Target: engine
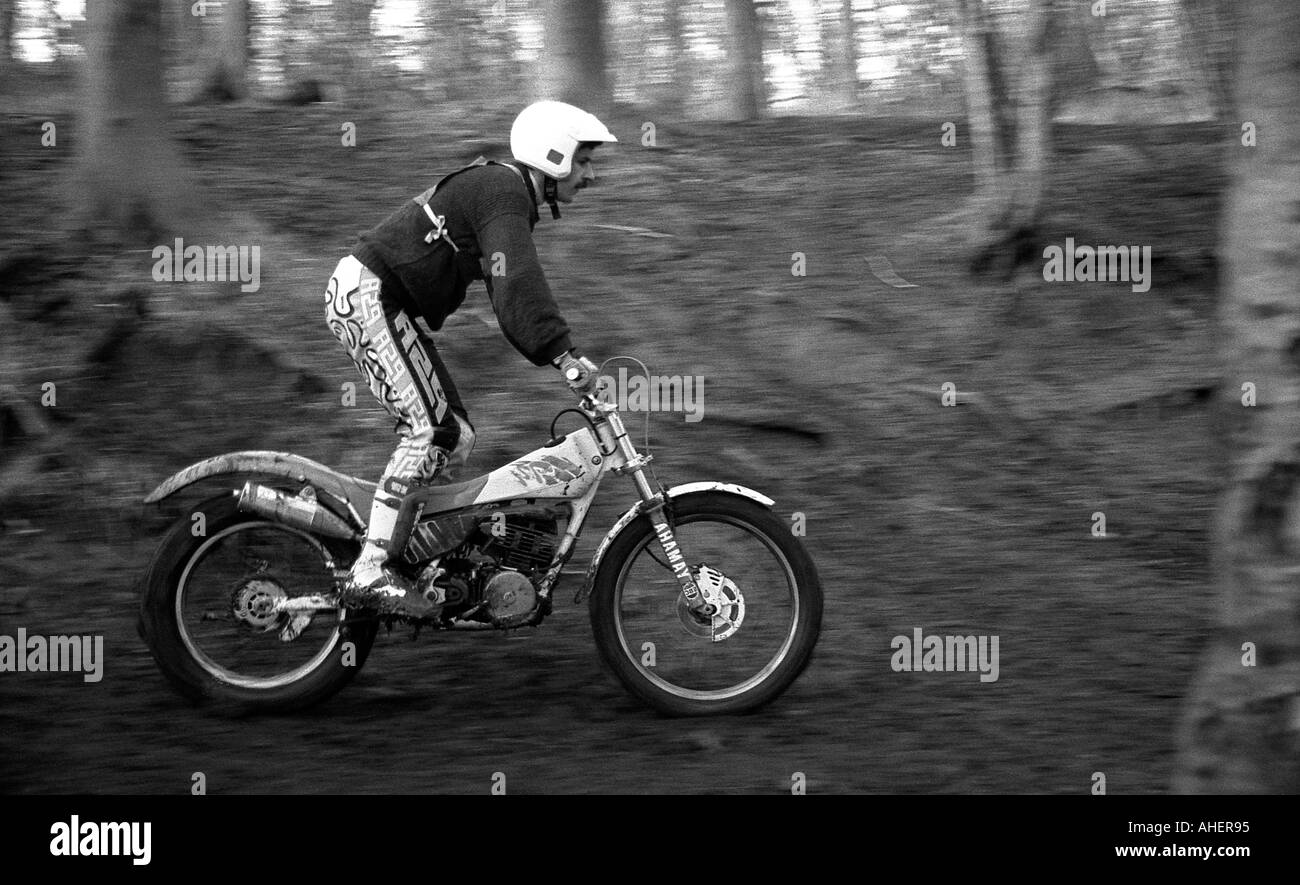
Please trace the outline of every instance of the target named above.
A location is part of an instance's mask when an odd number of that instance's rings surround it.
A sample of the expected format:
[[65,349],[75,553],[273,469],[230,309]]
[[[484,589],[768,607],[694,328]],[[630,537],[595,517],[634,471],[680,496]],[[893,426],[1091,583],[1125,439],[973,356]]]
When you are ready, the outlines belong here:
[[420,574],[416,587],[422,592],[436,588],[445,596],[443,619],[462,619],[498,627],[518,626],[533,613],[538,604],[537,582],[551,564],[559,544],[560,529],[556,517],[548,513],[509,514],[499,511],[480,521],[462,544],[430,563]]
[[524,571],[539,569],[545,570],[554,557],[559,542],[557,521],[553,518],[496,514],[492,518],[479,524],[479,529],[486,537],[487,544],[481,550],[486,555],[494,558],[504,567]]

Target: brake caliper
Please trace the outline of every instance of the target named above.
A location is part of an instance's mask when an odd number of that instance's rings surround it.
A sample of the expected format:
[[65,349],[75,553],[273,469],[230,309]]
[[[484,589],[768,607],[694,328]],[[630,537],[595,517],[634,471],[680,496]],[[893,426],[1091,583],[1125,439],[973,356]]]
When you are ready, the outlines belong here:
[[740,627],[745,613],[745,605],[743,595],[736,584],[721,572],[705,564],[700,564],[694,571],[694,580],[705,600],[712,607],[712,616],[693,611],[683,594],[678,596],[678,611],[679,619],[688,634],[716,642],[722,641],[733,635]]

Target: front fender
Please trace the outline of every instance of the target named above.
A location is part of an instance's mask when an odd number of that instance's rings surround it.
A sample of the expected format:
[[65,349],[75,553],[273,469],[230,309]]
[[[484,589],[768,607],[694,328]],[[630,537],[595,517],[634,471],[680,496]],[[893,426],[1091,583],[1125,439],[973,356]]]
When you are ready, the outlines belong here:
[[[641,505],[637,504],[629,508],[613,526],[599,544],[586,574],[583,585],[575,600],[580,602],[589,596],[595,576],[609,547],[624,528],[641,515]],[[717,491],[741,496],[755,501],[770,509],[775,504],[774,500],[752,489],[735,484],[703,481],[684,484],[672,487],[666,493],[669,500],[688,494],[704,491]]]
[[145,503],[159,502],[187,487],[207,478],[228,475],[255,474],[292,479],[299,482],[309,482],[319,489],[347,502],[360,514],[368,514],[376,485],[347,476],[309,459],[289,453],[266,451],[241,451],[216,456],[196,463],[169,477],[144,499]]

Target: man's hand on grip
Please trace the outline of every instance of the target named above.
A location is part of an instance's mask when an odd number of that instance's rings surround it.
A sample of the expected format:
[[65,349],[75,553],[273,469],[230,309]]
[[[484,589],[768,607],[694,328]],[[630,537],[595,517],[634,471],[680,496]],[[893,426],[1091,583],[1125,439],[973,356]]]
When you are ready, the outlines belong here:
[[582,394],[590,394],[596,392],[597,386],[599,369],[592,361],[582,356],[569,351],[552,362],[560,371],[570,389]]

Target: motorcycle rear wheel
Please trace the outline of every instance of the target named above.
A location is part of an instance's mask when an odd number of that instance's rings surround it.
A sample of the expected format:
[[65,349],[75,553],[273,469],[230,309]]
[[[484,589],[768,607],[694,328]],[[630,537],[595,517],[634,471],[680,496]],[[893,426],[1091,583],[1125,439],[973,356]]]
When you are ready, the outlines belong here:
[[374,614],[343,609],[316,612],[301,633],[288,640],[282,638],[283,615],[276,619],[264,607],[277,597],[327,593],[333,589],[333,569],[350,565],[359,550],[355,543],[317,536],[237,510],[235,497],[228,493],[201,503],[166,533],[145,575],[139,615],[139,630],[164,675],[179,692],[191,700],[235,714],[301,709],[321,702],[343,688],[361,669],[375,640],[378,624]]

